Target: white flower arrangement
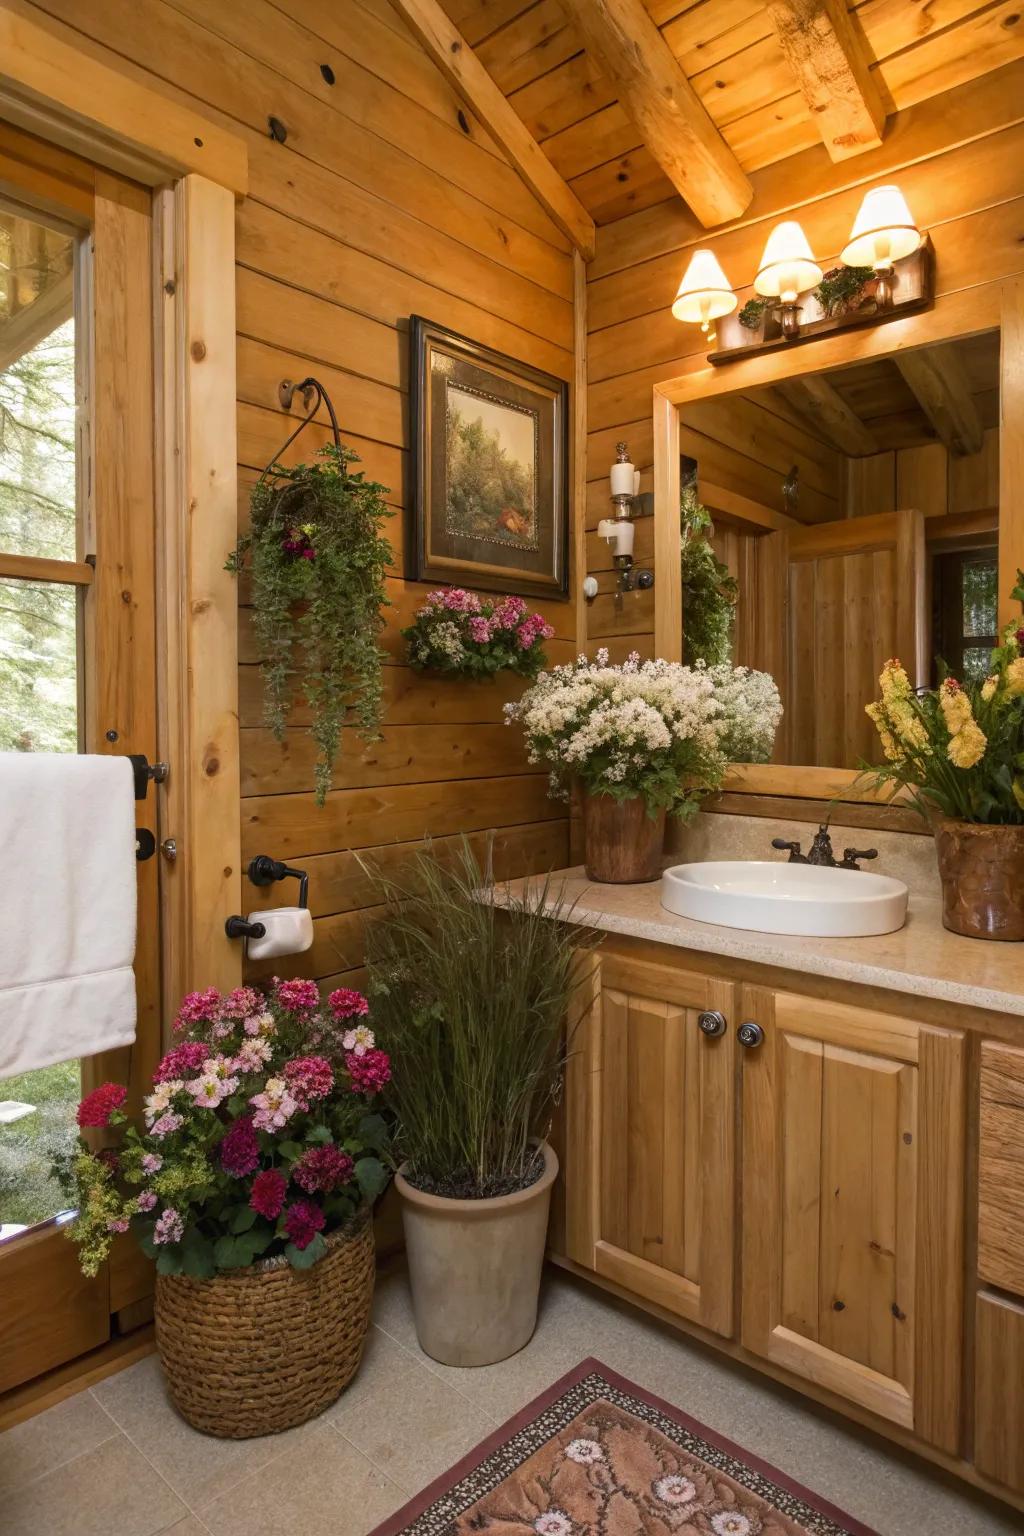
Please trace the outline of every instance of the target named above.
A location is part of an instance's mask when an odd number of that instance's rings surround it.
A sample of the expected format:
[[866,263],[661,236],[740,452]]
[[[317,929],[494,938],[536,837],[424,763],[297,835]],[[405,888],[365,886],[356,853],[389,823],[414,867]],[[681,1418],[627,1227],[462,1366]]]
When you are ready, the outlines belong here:
[[507,723],[518,722],[524,728],[531,763],[549,764],[554,794],[565,796],[574,776],[590,794],[606,794],[620,800],[642,797],[652,815],[664,807],[679,815],[693,814],[701,798],[720,784],[725,763],[720,741],[720,707],[709,670],[660,660],[642,662],[635,652],[620,666],[609,665],[607,650],[601,649],[593,662],[585,656],[540,675],[519,701],[505,706]]
[[783,714],[783,707],[778,688],[771,674],[742,666],[734,667],[724,663],[707,668],[721,712],[718,720],[721,750],[727,762],[748,763],[770,762],[772,756],[777,730]]

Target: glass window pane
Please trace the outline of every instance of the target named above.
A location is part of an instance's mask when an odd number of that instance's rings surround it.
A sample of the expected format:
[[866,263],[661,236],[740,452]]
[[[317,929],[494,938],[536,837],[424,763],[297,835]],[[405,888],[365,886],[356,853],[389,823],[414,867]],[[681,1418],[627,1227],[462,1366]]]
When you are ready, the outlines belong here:
[[74,1148],[77,1129],[75,1117],[81,1082],[79,1061],[72,1061],[0,1080],[0,1238],[14,1237],[20,1231],[73,1207],[73,1196],[66,1175],[62,1178],[53,1166],[55,1161],[66,1168]]
[[77,666],[77,588],[60,584],[0,579],[0,751],[77,752],[79,745]]
[[963,669],[965,682],[982,682],[988,674],[991,649],[989,645],[982,647],[974,646],[965,648],[963,654]]
[[987,636],[995,634],[997,622],[997,564],[995,556],[965,562],[963,568],[963,633],[965,637]]
[[0,207],[0,550],[6,553],[64,559],[76,559],[75,410],[75,337],[73,315],[74,238]]

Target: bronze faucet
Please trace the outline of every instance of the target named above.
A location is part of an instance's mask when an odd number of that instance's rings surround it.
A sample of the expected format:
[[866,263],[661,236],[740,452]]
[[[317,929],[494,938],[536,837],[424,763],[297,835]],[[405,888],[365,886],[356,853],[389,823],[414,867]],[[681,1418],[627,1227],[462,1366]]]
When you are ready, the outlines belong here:
[[878,849],[859,850],[852,848],[845,848],[842,862],[835,860],[828,824],[820,824],[808,854],[802,854],[800,843],[780,838],[772,839],[772,847],[781,851],[789,851],[789,863],[801,863],[815,866],[859,870],[858,859],[877,859]]

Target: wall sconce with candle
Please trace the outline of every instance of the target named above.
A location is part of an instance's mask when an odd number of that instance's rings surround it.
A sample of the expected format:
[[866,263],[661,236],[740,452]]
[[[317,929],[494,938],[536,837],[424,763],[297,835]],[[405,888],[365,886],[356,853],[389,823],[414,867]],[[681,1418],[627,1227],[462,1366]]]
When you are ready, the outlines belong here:
[[[597,534],[607,541],[617,575],[616,598],[621,601],[622,594],[636,589],[649,590],[654,584],[654,571],[635,569],[634,554],[635,518],[653,515],[653,496],[640,493],[640,475],[631,460],[626,443],[621,441],[617,444],[615,461],[611,466],[609,478],[611,500],[614,510],[613,516],[599,520]],[[594,577],[588,576],[583,584],[584,594],[588,599],[597,595],[599,585]]]
[[[756,296],[736,312],[738,300],[712,250],[699,248],[691,258],[672,306],[673,315],[684,322],[697,323],[717,346],[708,359],[717,365],[745,356],[804,342],[833,331],[882,322],[930,306],[933,301],[932,246],[918,228],[900,188],[890,184],[867,191],[839,259],[841,266],[824,275],[800,222],[785,220],[770,231],[753,284]],[[836,275],[847,269],[842,302],[836,303]]]

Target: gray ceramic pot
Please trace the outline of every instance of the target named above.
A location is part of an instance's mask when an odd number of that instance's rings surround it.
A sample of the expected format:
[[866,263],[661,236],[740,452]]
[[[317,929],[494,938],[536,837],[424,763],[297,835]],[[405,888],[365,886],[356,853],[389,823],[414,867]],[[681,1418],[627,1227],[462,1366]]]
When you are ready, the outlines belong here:
[[417,1190],[398,1170],[396,1185],[401,1201],[417,1334],[423,1351],[439,1362],[458,1367],[481,1366],[501,1361],[524,1347],[534,1333],[552,1187],[558,1172],[558,1160],[552,1148],[543,1142],[544,1172],[531,1186],[508,1196],[480,1200],[443,1198]]

